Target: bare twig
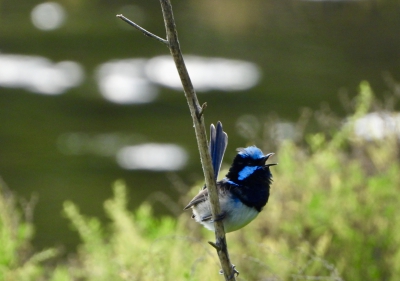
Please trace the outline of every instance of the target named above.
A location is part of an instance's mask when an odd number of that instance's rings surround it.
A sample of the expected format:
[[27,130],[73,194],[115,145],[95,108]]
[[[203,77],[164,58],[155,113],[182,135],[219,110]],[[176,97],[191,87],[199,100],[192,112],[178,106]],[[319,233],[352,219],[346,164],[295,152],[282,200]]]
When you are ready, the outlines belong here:
[[207,103],[203,103],[203,105],[201,107],[201,111],[199,113],[198,118],[199,118],[203,115],[205,110],[207,107]]
[[[171,54],[173,58],[180,77],[193,121],[198,146],[206,184],[209,192],[209,200],[211,204],[211,210],[213,218],[217,218],[221,212],[214,174],[211,159],[208,148],[206,130],[204,119],[204,112],[205,106],[201,106],[198,101],[197,96],[192,83],[185,64],[180,47],[174,18],[171,4],[169,0],[160,0],[166,31],[167,38],[166,42],[162,39],[156,36],[137,25],[121,15],[119,17],[141,31],[146,35],[168,45]],[[235,280],[235,274],[238,273],[230,262],[224,228],[223,224],[221,220],[214,219],[216,243],[210,243],[217,251],[221,264],[225,280]]]
[[121,14],[118,14],[117,17],[121,19],[127,23],[134,27],[140,31],[146,36],[154,39],[168,46],[168,41],[150,32],[140,26],[127,18]]

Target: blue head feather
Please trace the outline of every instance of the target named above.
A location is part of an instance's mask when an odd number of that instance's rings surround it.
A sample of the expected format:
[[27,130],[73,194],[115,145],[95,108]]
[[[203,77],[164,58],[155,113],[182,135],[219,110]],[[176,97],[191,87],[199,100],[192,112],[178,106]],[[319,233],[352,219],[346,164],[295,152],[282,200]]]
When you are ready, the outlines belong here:
[[240,149],[239,155],[241,155],[243,157],[250,157],[255,160],[260,159],[264,157],[264,155],[260,149],[254,146],[250,146],[250,147],[245,148],[241,150]]

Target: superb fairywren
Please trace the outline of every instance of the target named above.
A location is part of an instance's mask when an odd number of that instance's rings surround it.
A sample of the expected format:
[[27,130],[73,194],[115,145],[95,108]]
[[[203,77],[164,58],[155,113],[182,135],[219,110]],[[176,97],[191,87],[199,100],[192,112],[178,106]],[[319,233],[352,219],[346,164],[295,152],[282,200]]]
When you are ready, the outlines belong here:
[[[225,232],[231,232],[237,230],[243,227],[253,220],[267,203],[269,196],[272,177],[269,167],[277,164],[266,164],[266,162],[273,153],[264,155],[260,149],[254,146],[238,149],[238,153],[234,159],[232,164],[225,178],[217,182],[217,186],[221,211],[216,220],[223,220]],[[205,185],[202,190],[188,204],[184,209],[192,208],[193,213],[192,218],[203,225],[208,229],[214,231],[214,222],[212,219],[211,209],[208,196],[208,191]],[[218,121],[216,130],[213,124],[211,129],[209,149],[213,165],[215,181],[217,178],[227,144],[227,135],[222,128],[222,124]]]

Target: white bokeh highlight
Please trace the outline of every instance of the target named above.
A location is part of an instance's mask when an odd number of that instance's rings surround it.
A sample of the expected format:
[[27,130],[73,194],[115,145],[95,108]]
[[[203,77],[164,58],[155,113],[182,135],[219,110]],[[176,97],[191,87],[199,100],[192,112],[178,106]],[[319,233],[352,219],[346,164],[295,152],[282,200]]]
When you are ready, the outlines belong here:
[[139,145],[122,147],[117,154],[117,162],[122,168],[130,170],[142,170],[165,171],[174,171],[183,169],[187,162],[188,158],[187,152],[179,146],[174,144],[167,144],[148,143]]
[[[213,90],[230,91],[242,91],[253,87],[259,82],[261,75],[259,68],[254,63],[238,60],[219,58],[209,58],[194,56],[185,56],[185,62],[195,89],[202,92]],[[182,88],[180,79],[173,60],[170,56],[159,56],[149,60],[146,66],[146,74],[149,80],[156,84],[175,89],[180,89]]]
[[41,30],[46,31],[54,30],[62,26],[65,21],[66,17],[66,12],[64,8],[58,3],[54,2],[46,2],[39,4],[34,7],[31,12],[31,21],[35,27]]
[[84,79],[85,74],[83,68],[79,63],[72,61],[65,61],[54,63],[46,58],[38,56],[32,56],[5,54],[0,54],[0,87],[18,88],[22,88],[35,93],[50,95],[56,95],[61,94],[71,88],[79,86]]
[[[99,65],[96,72],[96,79],[100,92],[105,99],[112,102],[122,104],[147,103],[154,101],[158,97],[159,86],[180,90],[183,88],[174,63],[170,56],[158,56],[151,59],[131,59],[113,60]],[[196,91],[203,92],[214,90],[227,91],[241,91],[249,89],[257,85],[261,77],[259,67],[253,63],[244,61],[220,58],[210,58],[194,56],[186,56],[185,61]]]
[[146,62],[144,59],[126,59],[124,60],[116,60],[105,63],[99,66],[96,72],[96,77],[99,89],[103,97],[109,101],[121,104],[148,103],[153,101],[158,95],[158,88],[154,85],[144,76],[143,72]]
[[373,112],[365,115],[354,122],[354,131],[357,136],[369,141],[374,140],[380,140],[393,135],[400,139],[400,113],[394,112],[393,113],[383,111],[385,112]]

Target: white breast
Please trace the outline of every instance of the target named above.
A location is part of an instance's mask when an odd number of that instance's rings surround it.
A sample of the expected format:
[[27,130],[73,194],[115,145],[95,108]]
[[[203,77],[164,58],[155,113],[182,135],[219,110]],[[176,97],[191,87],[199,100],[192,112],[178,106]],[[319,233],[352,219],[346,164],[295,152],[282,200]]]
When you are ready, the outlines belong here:
[[[249,207],[244,204],[238,199],[234,200],[231,196],[227,195],[220,198],[220,203],[222,212],[226,214],[223,220],[225,232],[231,232],[239,229],[243,227],[249,223],[257,216],[259,212],[255,208]],[[208,229],[214,231],[214,222],[210,221],[201,221],[202,218],[211,215],[211,211],[209,201],[204,202],[200,203],[193,207],[193,211],[194,217],[196,221],[202,224]]]

